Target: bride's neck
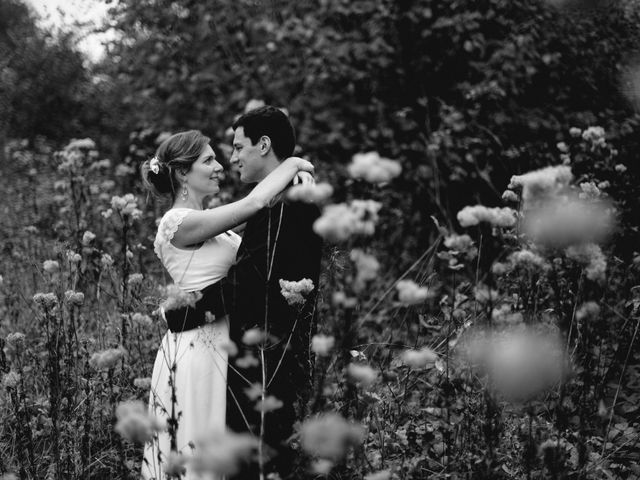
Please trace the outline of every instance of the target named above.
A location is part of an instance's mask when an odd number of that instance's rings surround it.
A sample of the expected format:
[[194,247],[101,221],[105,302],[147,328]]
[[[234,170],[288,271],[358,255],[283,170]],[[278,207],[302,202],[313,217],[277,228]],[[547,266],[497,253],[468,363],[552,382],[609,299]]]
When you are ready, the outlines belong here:
[[172,208],[187,208],[197,210],[203,210],[203,205],[204,199],[196,199],[190,197],[184,200],[179,197],[173,202]]

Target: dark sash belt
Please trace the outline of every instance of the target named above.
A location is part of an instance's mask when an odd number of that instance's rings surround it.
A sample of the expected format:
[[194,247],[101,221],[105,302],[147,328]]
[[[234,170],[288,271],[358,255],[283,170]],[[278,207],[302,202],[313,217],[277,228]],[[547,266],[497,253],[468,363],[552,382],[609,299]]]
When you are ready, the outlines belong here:
[[222,288],[220,281],[206,287],[201,291],[202,295],[201,299],[197,301],[194,308],[188,306],[170,310],[165,310],[164,313],[169,330],[174,333],[191,330],[201,326],[207,323],[206,311],[214,315],[216,319],[220,319],[227,314]]

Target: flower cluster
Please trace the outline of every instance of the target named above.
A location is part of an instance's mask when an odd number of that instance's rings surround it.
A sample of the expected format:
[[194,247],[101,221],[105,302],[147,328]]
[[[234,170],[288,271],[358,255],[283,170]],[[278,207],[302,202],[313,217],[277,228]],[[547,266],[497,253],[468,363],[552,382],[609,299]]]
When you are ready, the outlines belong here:
[[328,336],[321,334],[317,334],[312,337],[311,346],[311,350],[315,353],[320,356],[328,356],[333,348],[335,344],[335,338],[332,336]]
[[141,401],[130,401],[119,404],[116,410],[117,423],[114,430],[125,439],[135,443],[144,443],[150,441],[157,432],[162,431],[165,427],[163,423],[149,414],[146,406]]
[[350,363],[347,368],[347,374],[350,379],[357,384],[365,387],[369,386],[375,382],[378,376],[374,369],[367,365],[360,364],[354,363]]
[[279,279],[279,284],[281,288],[281,293],[289,305],[302,305],[305,301],[304,297],[310,293],[315,287],[312,280],[307,278],[304,278],[298,281],[288,281],[283,279]]
[[54,293],[36,293],[33,297],[33,301],[42,308],[46,310],[54,307],[57,305],[58,299]]
[[207,474],[233,476],[239,472],[241,465],[252,460],[256,455],[259,443],[257,438],[247,433],[235,433],[231,431],[222,432],[214,431],[207,435],[195,440],[196,449],[191,461],[194,472],[202,474]]
[[515,225],[517,218],[516,211],[508,207],[495,207],[491,208],[479,205],[464,207],[457,215],[457,219],[462,227],[476,226],[480,223],[485,222],[495,227],[511,227]]
[[366,253],[359,249],[353,249],[350,253],[350,259],[354,262],[356,269],[356,276],[353,287],[355,291],[361,291],[365,286],[367,282],[376,278],[380,267],[379,263],[375,257]]
[[418,350],[412,349],[404,351],[401,356],[402,361],[413,369],[422,369],[428,366],[433,366],[438,358],[438,355],[433,350],[428,347],[424,347]]
[[89,364],[94,368],[98,370],[107,370],[114,367],[118,362],[124,358],[126,351],[122,348],[114,348],[94,353],[89,360]]
[[67,290],[64,295],[66,303],[71,306],[82,306],[84,302],[84,295],[82,292],[78,292],[71,290]]
[[378,202],[371,200],[354,200],[349,203],[328,205],[323,209],[323,213],[314,223],[313,228],[316,233],[325,239],[331,242],[339,242],[344,241],[355,235],[371,235],[375,232],[375,227],[378,221],[378,213],[382,205]]
[[611,232],[613,225],[612,210],[603,202],[594,203],[575,198],[560,197],[556,199],[547,201],[544,205],[526,212],[523,224],[523,231],[530,239],[539,244],[560,248],[576,243],[589,242],[601,242]]
[[585,274],[590,280],[597,281],[603,281],[605,278],[607,263],[606,259],[600,247],[596,244],[590,243],[575,245],[568,247],[565,251],[567,258],[574,260],[583,266]]
[[57,261],[53,260],[45,260],[43,264],[43,268],[46,273],[52,274],[57,273],[60,269],[59,263]]
[[165,310],[173,310],[189,306],[195,309],[195,304],[203,295],[199,292],[187,292],[183,290],[178,286],[174,284],[171,284],[164,288],[165,299],[161,304],[161,308]]
[[356,446],[362,443],[364,439],[364,430],[358,425],[350,423],[340,416],[334,413],[329,413],[317,417],[305,420],[300,429],[300,435],[301,445],[304,451],[315,457],[329,460],[334,462],[344,458],[350,446]]
[[510,264],[514,267],[521,266],[526,268],[530,266],[542,269],[547,269],[549,266],[545,259],[539,255],[530,250],[526,249],[521,249],[521,250],[514,252],[509,255],[509,260]]
[[599,126],[591,126],[582,132],[582,139],[590,143],[593,150],[597,147],[602,147],[606,146],[605,129]]
[[302,184],[296,185],[288,189],[286,196],[288,200],[309,203],[321,204],[327,201],[333,193],[333,187],[327,183],[320,183],[316,184]]
[[111,200],[111,206],[112,210],[119,213],[122,217],[129,218],[134,219],[132,220],[139,219],[142,215],[142,211],[138,207],[137,203],[137,199],[134,195],[129,193],[121,197],[117,196],[113,196]]
[[512,176],[510,181],[509,188],[522,187],[522,192],[523,206],[524,210],[536,207],[539,203],[555,197],[562,191],[567,188],[573,177],[570,167],[563,165],[547,167],[520,175]]
[[377,152],[357,153],[352,158],[352,162],[348,167],[348,172],[352,178],[360,178],[370,183],[385,183],[400,175],[402,168],[399,162],[381,157]]
[[419,286],[413,280],[399,280],[396,286],[398,293],[399,301],[403,304],[408,306],[423,303],[428,297],[428,288]]
[[265,332],[258,328],[253,328],[244,332],[242,339],[242,342],[247,345],[251,346],[259,344],[265,341],[266,337]]

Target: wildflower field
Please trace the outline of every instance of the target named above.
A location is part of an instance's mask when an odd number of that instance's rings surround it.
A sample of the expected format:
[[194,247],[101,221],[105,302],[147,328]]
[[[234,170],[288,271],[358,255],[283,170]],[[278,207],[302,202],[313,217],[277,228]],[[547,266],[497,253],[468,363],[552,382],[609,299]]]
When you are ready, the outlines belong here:
[[[282,2],[280,11],[260,2],[221,2],[219,19],[197,2],[181,0],[159,9],[124,0],[113,6],[112,20],[121,37],[101,64],[88,67],[67,60],[46,79],[32,77],[54,91],[59,105],[25,95],[20,78],[32,74],[26,62],[45,48],[59,48],[51,59],[80,58],[63,36],[54,42],[23,18],[30,40],[0,73],[0,105],[6,109],[0,123],[0,184],[2,193],[0,243],[0,479],[139,479],[144,442],[169,426],[148,415],[147,406],[153,362],[166,326],[157,311],[162,302],[181,301],[152,249],[157,222],[169,205],[146,193],[138,170],[168,133],[195,127],[210,135],[219,158],[229,158],[229,131],[234,115],[265,102],[287,108],[298,134],[298,152],[316,164],[316,185],[293,189],[286,200],[318,203],[323,213],[313,227],[325,241],[311,350],[313,390],[290,444],[299,455],[295,478],[390,480],[433,479],[640,479],[640,165],[639,66],[634,54],[640,43],[638,2],[622,1],[601,11],[599,1],[374,2],[369,1]],[[261,451],[261,439],[228,435],[203,439],[192,461],[206,474],[233,474],[239,463]],[[211,207],[239,198],[247,192],[231,169]],[[312,286],[282,282],[283,294],[295,304]],[[169,476],[179,479],[186,458],[177,452],[167,460]],[[280,401],[246,392],[267,415]],[[257,359],[237,356],[229,344],[230,362],[241,369]],[[0,0],[1,11],[23,11],[19,0]],[[260,332],[252,332],[243,341],[261,344]],[[81,82],[72,96],[66,88]]]

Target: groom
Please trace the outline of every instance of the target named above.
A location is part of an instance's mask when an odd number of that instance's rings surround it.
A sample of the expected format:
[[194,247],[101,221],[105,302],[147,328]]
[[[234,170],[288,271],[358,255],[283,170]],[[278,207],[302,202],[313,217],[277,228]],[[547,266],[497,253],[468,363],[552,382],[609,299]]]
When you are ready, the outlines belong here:
[[[260,405],[262,384],[267,384],[266,395],[276,397],[261,408],[265,411],[263,437],[266,444],[275,450],[276,456],[267,466],[265,474],[276,470],[284,480],[292,474],[293,455],[289,444],[294,422],[302,416],[302,411],[311,390],[312,376],[309,337],[314,324],[313,318],[320,268],[322,241],[312,230],[313,223],[321,213],[315,205],[278,202],[261,210],[248,220],[234,266],[229,271],[226,282],[231,291],[231,337],[241,352],[229,363],[227,398],[227,425],[232,430],[260,435],[261,424]],[[243,183],[256,183],[262,180],[286,158],[292,155],[295,145],[294,130],[287,116],[277,108],[266,106],[245,113],[233,123],[234,133],[232,163],[237,165]],[[298,281],[304,278],[312,279],[315,289],[308,295],[304,305],[289,306],[282,294],[279,280]],[[264,332],[266,340],[256,343],[243,334],[249,330],[254,333]],[[257,478],[255,465],[235,478]]]

